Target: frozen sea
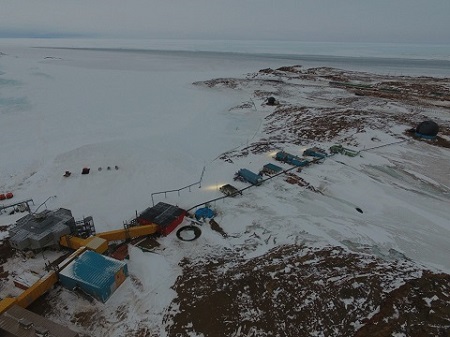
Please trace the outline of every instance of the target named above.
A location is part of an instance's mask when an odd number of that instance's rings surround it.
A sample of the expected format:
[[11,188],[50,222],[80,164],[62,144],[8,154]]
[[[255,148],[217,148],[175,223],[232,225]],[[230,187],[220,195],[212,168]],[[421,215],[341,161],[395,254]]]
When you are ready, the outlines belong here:
[[16,45],[42,47],[92,48],[140,52],[149,52],[155,54],[166,54],[170,52],[187,57],[206,57],[242,61],[247,58],[255,60],[268,59],[286,60],[287,63],[298,63],[307,67],[318,66],[331,66],[359,70],[366,70],[395,75],[418,75],[446,77],[450,76],[450,45],[383,43],[339,43],[288,41],[190,40],[146,40],[68,39],[1,39],[1,45]]

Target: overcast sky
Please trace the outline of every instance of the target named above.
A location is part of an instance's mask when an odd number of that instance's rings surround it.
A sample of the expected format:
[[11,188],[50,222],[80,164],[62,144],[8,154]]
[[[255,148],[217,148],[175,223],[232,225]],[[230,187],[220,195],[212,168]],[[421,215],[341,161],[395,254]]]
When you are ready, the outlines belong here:
[[83,36],[127,38],[169,38],[283,40],[344,42],[393,42],[450,44],[450,0],[0,0],[0,37],[46,37]]

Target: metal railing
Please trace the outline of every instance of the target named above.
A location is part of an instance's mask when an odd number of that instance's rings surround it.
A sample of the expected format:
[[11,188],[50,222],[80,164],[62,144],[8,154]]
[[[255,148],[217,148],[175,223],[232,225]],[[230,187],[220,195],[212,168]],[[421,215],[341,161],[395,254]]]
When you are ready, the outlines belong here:
[[152,201],[152,205],[155,206],[154,200],[154,196],[157,195],[164,194],[166,198],[168,193],[178,192],[178,196],[180,196],[180,192],[186,189],[189,189],[189,193],[191,188],[192,187],[198,185],[199,185],[199,188],[201,188],[201,184],[206,167],[204,166],[202,170],[202,172],[199,181],[188,185],[178,189],[169,190],[157,192],[152,193],[151,196]]
[[41,206],[45,205],[46,210],[47,208],[47,204],[45,203],[49,200],[58,197],[55,195],[51,196],[50,196],[35,209],[33,213],[32,211],[32,214],[36,214],[40,208]]
[[28,199],[26,200],[25,200],[11,204],[7,205],[0,205],[0,212],[6,209],[17,206],[21,204],[26,204],[27,206],[28,211],[30,211],[30,208],[28,203],[31,202],[34,206],[34,202],[33,199]]
[[[235,194],[231,195],[227,195],[212,199],[198,204],[188,209],[187,212],[188,212],[200,206],[211,203],[216,201],[235,196],[238,193],[242,194],[242,192],[253,187],[260,186],[258,185],[252,185],[252,184],[240,190]],[[286,173],[299,168],[298,166],[292,166],[292,167],[277,173],[262,180],[261,183],[272,179]],[[324,159],[325,158],[315,158],[310,161],[308,165],[316,163]]]

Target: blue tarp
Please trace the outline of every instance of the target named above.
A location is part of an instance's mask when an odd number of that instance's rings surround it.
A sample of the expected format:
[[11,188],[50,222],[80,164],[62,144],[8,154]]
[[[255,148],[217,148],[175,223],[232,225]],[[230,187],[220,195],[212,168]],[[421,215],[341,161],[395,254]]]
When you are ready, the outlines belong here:
[[415,135],[418,137],[428,139],[435,139],[438,137],[435,135],[427,135],[416,132]]
[[203,218],[205,219],[208,218],[213,218],[214,216],[214,212],[210,208],[204,207],[206,208],[201,208],[196,211],[195,213],[195,217],[198,221],[199,220]]

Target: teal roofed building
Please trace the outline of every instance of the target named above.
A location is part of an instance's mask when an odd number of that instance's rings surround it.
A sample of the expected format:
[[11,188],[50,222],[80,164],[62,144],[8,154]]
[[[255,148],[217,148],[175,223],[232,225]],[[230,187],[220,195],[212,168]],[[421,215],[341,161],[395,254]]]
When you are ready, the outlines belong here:
[[73,261],[59,273],[59,279],[62,285],[70,290],[77,289],[77,288],[103,302],[106,302],[117,288],[123,283],[128,275],[127,263],[90,251],[86,251]]
[[284,151],[280,151],[276,153],[275,158],[276,160],[287,163],[294,166],[301,167],[307,166],[310,163],[309,160],[302,158],[298,158],[300,157],[291,154]]
[[280,167],[271,163],[269,163],[265,165],[264,164],[262,172],[264,173],[271,174],[275,174],[279,173],[283,171],[284,170]]

